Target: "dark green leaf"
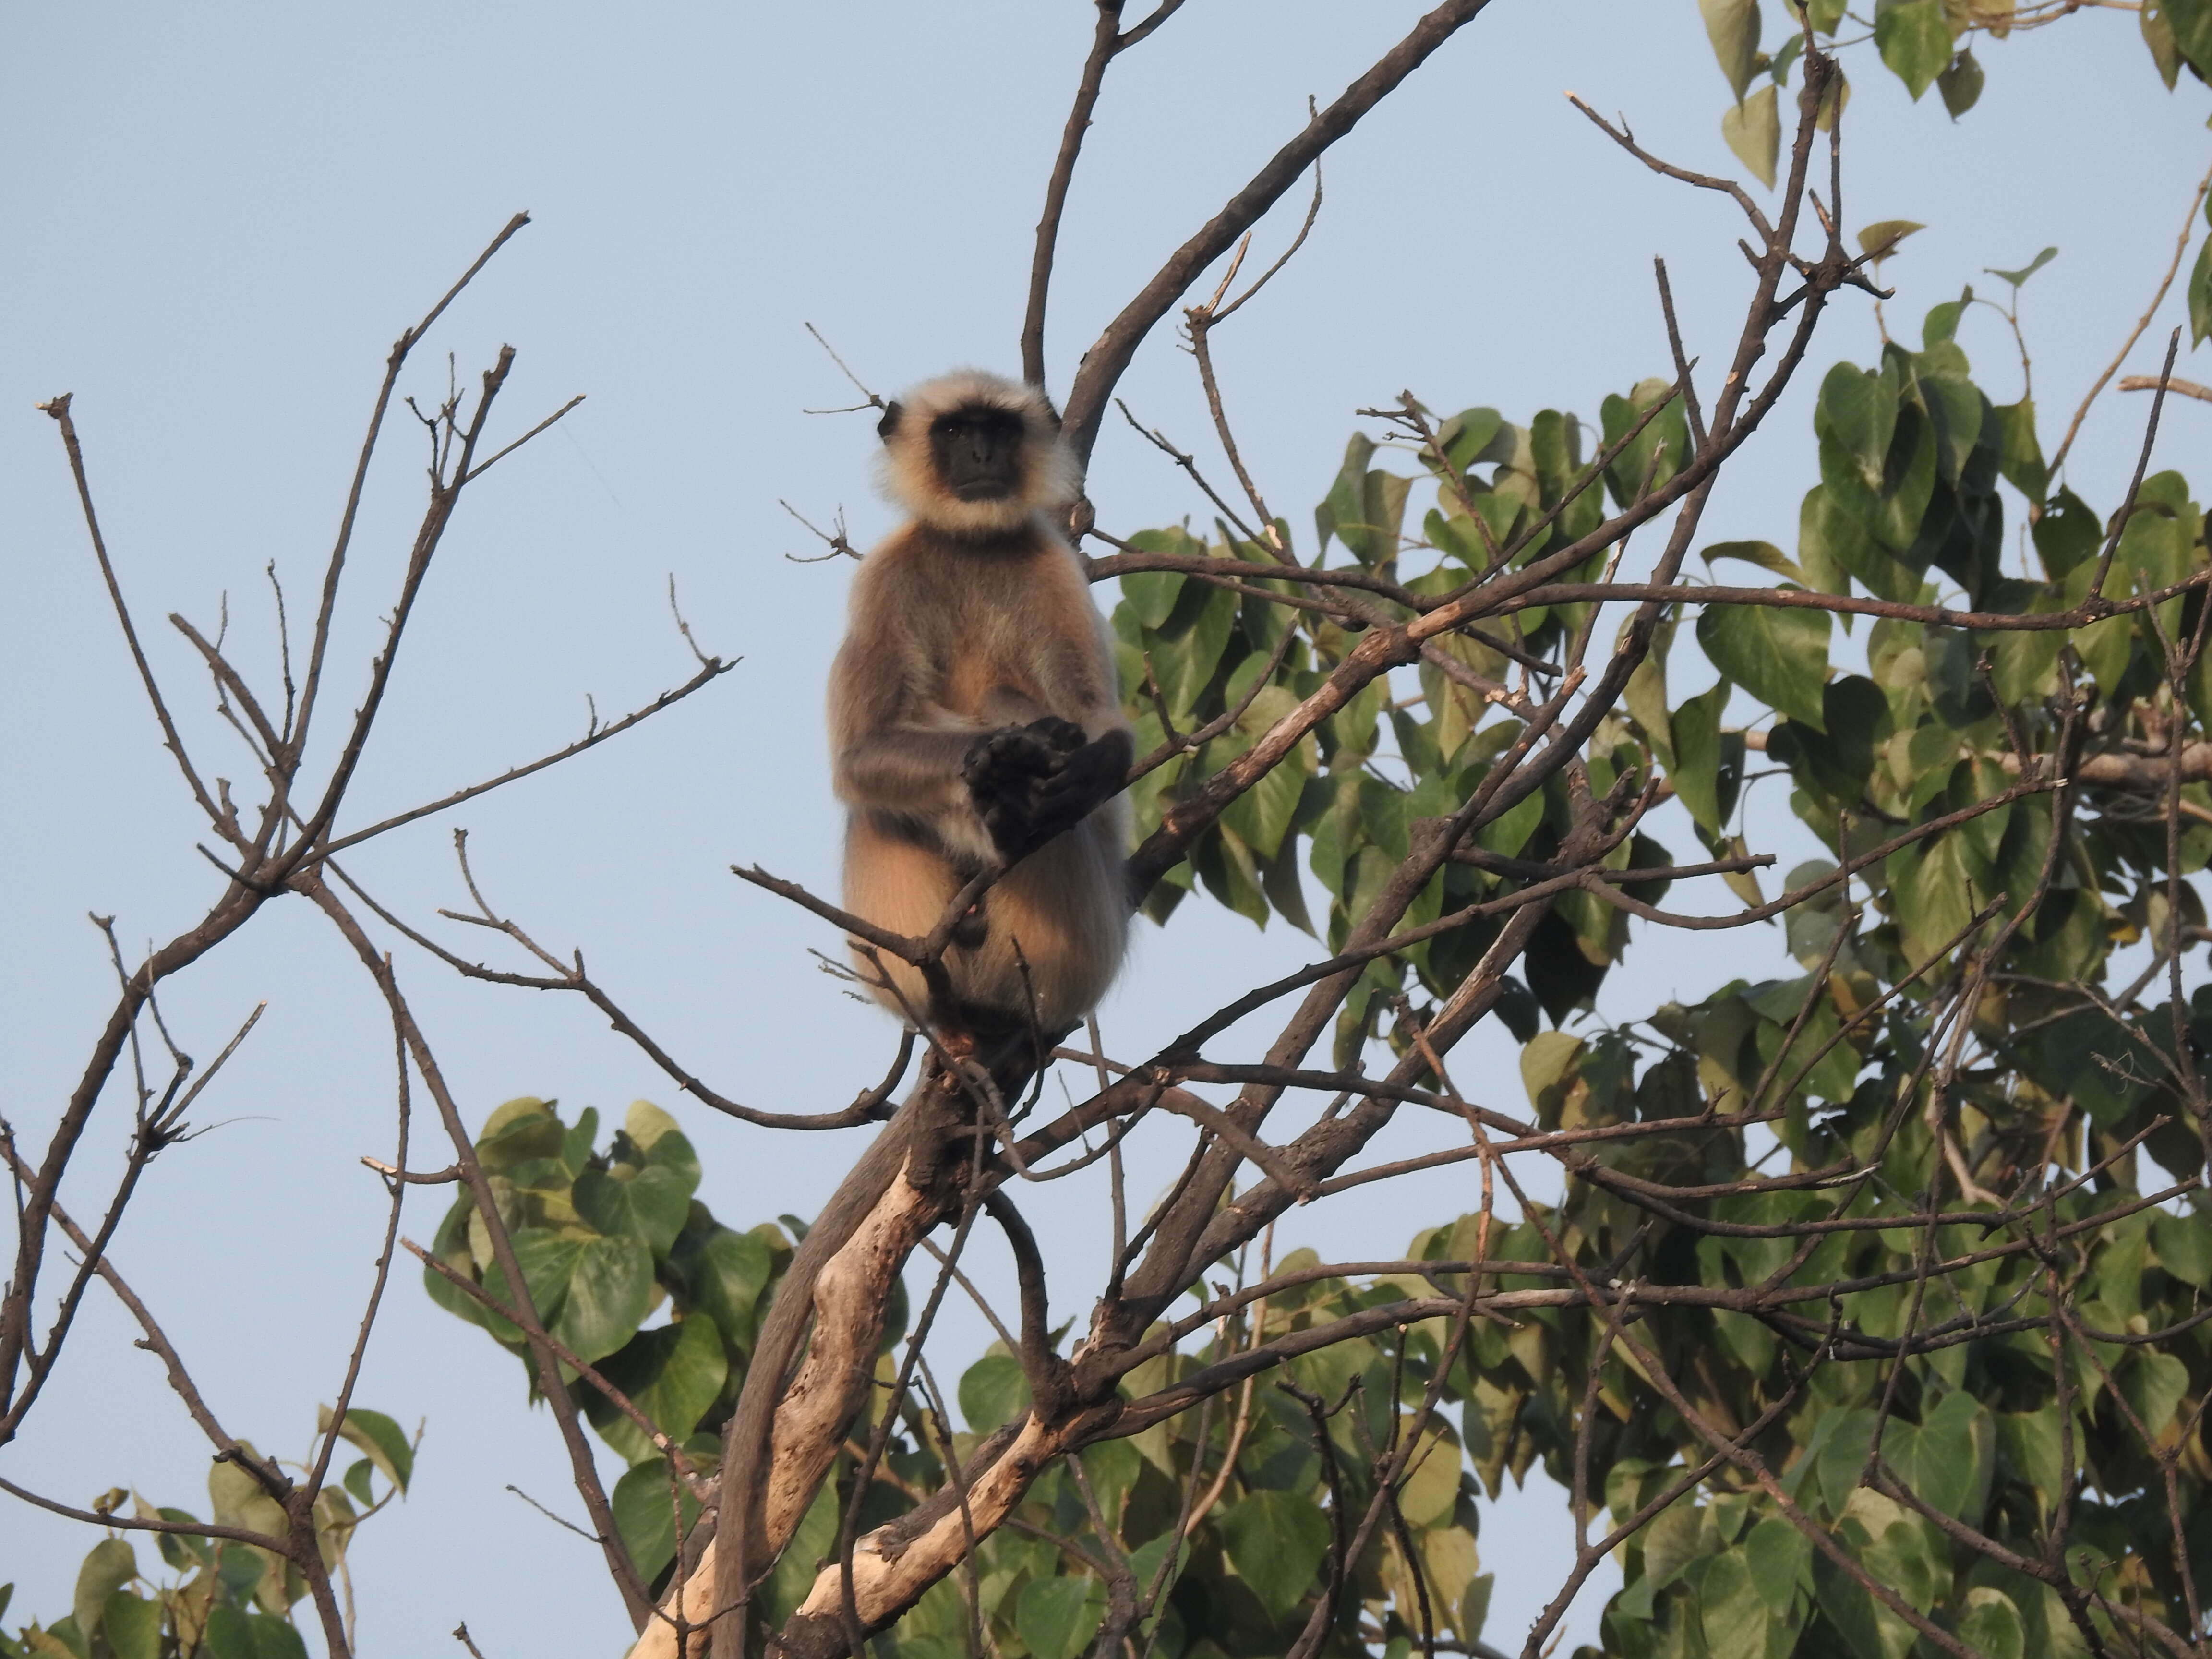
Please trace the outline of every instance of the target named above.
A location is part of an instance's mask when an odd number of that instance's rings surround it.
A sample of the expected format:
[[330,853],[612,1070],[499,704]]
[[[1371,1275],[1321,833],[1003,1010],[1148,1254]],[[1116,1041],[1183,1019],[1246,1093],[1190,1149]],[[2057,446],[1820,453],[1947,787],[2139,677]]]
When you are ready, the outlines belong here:
[[2002,475],[2033,502],[2042,502],[2048,486],[2048,471],[2040,451],[2033,400],[2026,399],[1996,408],[2001,434],[2000,468]]
[[[514,1231],[510,1241],[525,1279],[532,1306],[542,1320],[552,1320],[563,1304],[583,1241],[544,1228],[523,1228]],[[516,1300],[500,1267],[495,1263],[486,1271],[483,1282],[486,1293],[501,1306],[515,1307]],[[494,1314],[487,1316],[488,1328],[501,1340],[515,1345],[522,1340],[519,1328]]]
[[2048,504],[2030,533],[2048,575],[2055,581],[2095,556],[2102,539],[2101,522],[2095,512],[2069,489],[2063,489]]
[[2192,349],[2212,334],[2212,237],[2209,237],[2201,246],[2187,284],[2186,295],[2191,326]]
[[1764,1659],[1770,1615],[1753,1584],[1743,1552],[1730,1549],[1709,1561],[1698,1586],[1699,1620],[1710,1659]]
[[1960,1638],[1989,1659],[2023,1659],[2027,1650],[2026,1632],[2016,1604],[2002,1591],[1990,1586],[1975,1586],[1965,1594],[1966,1609],[1956,1628]]
[[642,1168],[617,1164],[614,1173],[589,1168],[575,1177],[570,1196],[579,1218],[602,1235],[629,1237],[645,1245],[654,1256],[665,1256],[689,1217],[690,1194],[696,1176],[687,1182],[679,1171],[649,1164]]
[[2212,0],[2161,0],[2159,8],[2180,57],[2200,76],[2212,77]]
[[1018,1361],[1008,1354],[987,1354],[963,1375],[957,1390],[959,1407],[971,1430],[981,1434],[1012,1420],[1029,1404],[1029,1389]]
[[1330,1525],[1317,1504],[1307,1497],[1274,1491],[1259,1491],[1237,1502],[1220,1521],[1222,1534],[1231,1563],[1274,1617],[1283,1619],[1314,1586],[1330,1539]]
[[108,1598],[137,1577],[136,1554],[128,1540],[110,1537],[95,1543],[84,1559],[76,1583],[72,1612],[79,1628],[88,1638],[98,1632]]
[[1745,1556],[1753,1589],[1770,1613],[1778,1617],[1787,1613],[1800,1586],[1809,1585],[1812,1544],[1795,1524],[1779,1516],[1773,1516],[1759,1521],[1751,1530],[1745,1542]]
[[2170,1274],[2201,1288],[2212,1286],[2212,1227],[2202,1215],[2185,1212],[2179,1215],[2156,1214],[2151,1224],[2151,1238],[2160,1261]]
[[694,1307],[713,1320],[730,1343],[749,1350],[756,1328],[757,1303],[774,1270],[767,1243],[753,1234],[718,1228],[706,1237],[684,1262]]
[[1718,670],[1769,707],[1817,729],[1826,730],[1821,694],[1826,678],[1830,622],[1829,614],[1818,610],[1713,604],[1704,610],[1696,626],[1698,642]]
[[629,1340],[648,1310],[653,1289],[652,1254],[644,1243],[633,1237],[598,1237],[580,1243],[576,1250],[561,1308],[551,1326],[553,1334],[587,1364],[615,1351]]
[[2042,249],[2027,265],[2014,270],[2005,270],[1985,267],[1986,273],[1996,276],[2016,289],[2057,255],[2059,249],[2053,245]]
[[1601,407],[1603,438],[1607,448],[1621,441],[1649,410],[1663,403],[1665,406],[1645,423],[1632,441],[1627,442],[1605,472],[1606,483],[1618,502],[1624,507],[1665,484],[1679,469],[1687,448],[1686,416],[1671,383],[1654,378],[1640,381],[1626,396],[1607,395]]
[[1669,775],[1677,795],[1695,822],[1712,834],[1720,835],[1733,808],[1741,768],[1741,740],[1738,736],[1733,757],[1723,744],[1719,725],[1732,689],[1725,677],[1705,692],[1684,701],[1671,717],[1674,765]]
[[1016,1628],[1035,1659],[1075,1659],[1085,1649],[1103,1617],[1104,1601],[1103,1588],[1091,1578],[1060,1576],[1033,1580],[1022,1589],[1016,1607]]
[[[367,1454],[372,1463],[399,1490],[405,1491],[412,1476],[413,1449],[404,1431],[395,1420],[382,1413],[352,1406],[339,1429],[340,1437]],[[327,1430],[330,1422],[327,1407],[319,1410],[319,1431]]]
[[114,1659],[161,1659],[161,1603],[119,1590],[107,1597],[100,1620],[100,1632]]
[[640,1574],[650,1583],[674,1560],[680,1534],[688,1530],[701,1508],[680,1482],[672,1482],[667,1461],[655,1455],[628,1469],[608,1496],[617,1530]]
[[[599,1370],[667,1436],[679,1443],[689,1437],[720,1394],[728,1372],[724,1347],[714,1322],[702,1315],[637,1334],[623,1347],[599,1362]],[[652,1441],[597,1390],[586,1386],[580,1392],[588,1418],[611,1445],[633,1462],[652,1454]]]
[[1972,108],[1978,100],[1984,84],[1984,74],[1971,50],[1962,50],[1938,76],[1938,90],[1947,111],[1954,120]]
[[2181,1401],[2187,1396],[2190,1381],[2188,1365],[2178,1356],[2143,1347],[2134,1348],[2119,1376],[2121,1389],[2146,1431],[2155,1439],[2172,1422]]

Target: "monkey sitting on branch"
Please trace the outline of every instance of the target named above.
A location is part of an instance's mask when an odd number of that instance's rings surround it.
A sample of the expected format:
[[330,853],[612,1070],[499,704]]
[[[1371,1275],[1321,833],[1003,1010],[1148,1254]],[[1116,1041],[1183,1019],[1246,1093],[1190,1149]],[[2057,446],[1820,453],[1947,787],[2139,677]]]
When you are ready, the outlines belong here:
[[[1118,799],[1133,754],[1106,634],[1077,556],[1051,520],[1077,498],[1080,473],[1041,391],[992,375],[963,371],[928,382],[888,406],[880,425],[886,491],[912,515],[863,559],[828,691],[836,790],[848,809],[843,902],[868,923],[915,938],[930,935],[957,897],[987,872],[996,878],[969,906],[933,969],[855,947],[862,976],[887,1007],[926,1024],[946,1054],[987,1066],[1001,1095],[1012,1094],[1106,990],[1123,956],[1131,913],[1123,872],[1127,811]],[[632,1659],[743,1659],[752,1592],[790,1541],[868,1396],[890,1288],[920,1237],[958,1211],[969,1185],[977,1079],[935,1066],[842,1182],[798,1248],[763,1320],[725,1441],[720,1492],[710,1541],[689,1540],[690,1577],[670,1590],[664,1613],[694,1629],[658,1620],[646,1628]],[[842,1651],[844,1626],[809,1601],[794,1622]]]
[[871,922],[909,936],[928,935],[956,895],[985,871],[1002,872],[952,933],[936,996],[915,965],[878,957],[861,964],[880,1001],[929,1025],[1006,1078],[1021,1074],[1098,1001],[1121,961],[1130,914],[1124,885],[1126,810],[1117,798],[1133,756],[1107,635],[1076,555],[1051,518],[1077,498],[1079,468],[1060,438],[1057,415],[1039,389],[968,370],[930,380],[888,406],[880,424],[885,491],[912,516],[866,555],[852,590],[848,629],[830,673],[829,706],[836,790],[848,809],[844,868],[845,907]]

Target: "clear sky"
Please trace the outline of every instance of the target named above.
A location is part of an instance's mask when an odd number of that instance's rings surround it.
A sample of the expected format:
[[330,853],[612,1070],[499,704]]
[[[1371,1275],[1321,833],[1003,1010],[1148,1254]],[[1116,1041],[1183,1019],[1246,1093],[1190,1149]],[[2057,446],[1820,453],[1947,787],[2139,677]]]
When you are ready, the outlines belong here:
[[[811,538],[777,504],[825,524],[842,507],[864,544],[890,521],[870,485],[871,422],[801,410],[854,401],[805,322],[886,392],[957,362],[1012,369],[1033,221],[1089,28],[1079,0],[834,6],[116,4],[11,9],[0,57],[0,565],[13,618],[0,666],[0,1109],[40,1146],[113,998],[97,911],[131,944],[167,938],[204,910],[221,880],[131,679],[50,423],[33,402],[73,392],[111,547],[189,738],[213,771],[252,775],[161,617],[214,625],[258,672],[274,662],[264,565],[301,595],[320,562],[385,351],[518,209],[536,219],[445,319],[404,388],[428,397],[518,347],[502,422],[509,432],[580,391],[589,401],[468,495],[404,651],[351,822],[382,816],[561,744],[601,715],[645,702],[692,665],[667,614],[672,574],[702,641],[744,665],[706,693],[614,747],[363,849],[354,872],[419,924],[462,897],[447,830],[456,822],[493,899],[555,948],[578,946],[627,1006],[725,1094],[781,1110],[823,1109],[878,1076],[894,1040],[887,1021],[812,970],[823,927],[726,874],[733,861],[834,890],[837,817],[825,782],[819,686],[838,631],[848,567],[794,563]],[[1717,133],[1725,93],[1689,0],[1499,0],[1331,155],[1319,228],[1299,259],[1218,341],[1226,390],[1248,457],[1295,525],[1327,489],[1354,412],[1407,388],[1441,407],[1593,412],[1605,395],[1666,364],[1649,258],[1668,258],[1692,350],[1723,356],[1747,283],[1730,210],[1656,179],[1615,150],[1559,94],[1626,112],[1646,143],[1690,166],[1734,167]],[[226,1423],[261,1446],[295,1456],[333,1394],[375,1251],[381,1188],[355,1160],[389,1154],[390,1036],[371,986],[319,917],[273,906],[205,966],[173,983],[164,1007],[185,1048],[209,1055],[257,1000],[270,1012],[198,1119],[220,1127],[162,1156],[112,1255],[165,1321]],[[1984,106],[1955,125],[1859,52],[1844,217],[1924,221],[1889,268],[1900,332],[1986,267],[2020,265],[2055,242],[2025,307],[2049,443],[2162,271],[2210,146],[2204,88],[2160,91],[2128,14],[2097,12],[1983,50]],[[368,1528],[355,1550],[366,1653],[435,1653],[465,1617],[492,1659],[529,1652],[616,1654],[627,1640],[620,1608],[590,1547],[531,1512],[507,1485],[577,1516],[551,1424],[482,1335],[434,1310],[401,1273],[358,1398],[410,1424],[427,1419],[419,1482],[404,1510]],[[1113,71],[1069,208],[1048,340],[1056,392],[1103,320],[1302,120],[1406,29],[1409,1],[1197,0]],[[477,1117],[521,1093],[557,1096],[570,1108],[647,1097],[675,1109],[707,1170],[703,1198],[735,1224],[812,1211],[854,1152],[855,1136],[780,1137],[716,1120],[672,1088],[578,1003],[464,982],[396,942],[398,967],[452,1079]],[[60,1380],[0,1473],[69,1501],[136,1484],[151,1499],[204,1510],[206,1451],[110,1304],[93,1297]],[[1310,942],[1202,904],[1144,926],[1122,985],[1101,1013],[1110,1048],[1134,1054],[1212,1005],[1310,958]],[[349,708],[421,490],[419,434],[398,421],[372,484],[332,695]],[[1806,396],[1794,395],[1729,475],[1706,520],[1708,538],[1794,540],[1797,500],[1814,478]],[[1550,1498],[1508,1498],[1480,1540],[1499,1578],[1489,1638],[1509,1645],[1565,1570],[1565,1522]],[[1364,1255],[1472,1206],[1464,1182],[1443,1175],[1286,1225],[1280,1247]],[[1610,1007],[1779,969],[1778,933],[1646,948],[1607,989]],[[20,1581],[13,1619],[58,1616],[91,1537],[20,1506],[0,1511],[0,1577]],[[1204,505],[1158,453],[1109,426],[1092,475],[1101,523],[1120,534]],[[1079,1313],[1103,1252],[1103,1192],[1071,1184],[1038,1205],[1063,1313]],[[1122,385],[1133,409],[1189,448],[1206,435],[1188,361],[1157,335]],[[2070,466],[2076,489],[2107,509],[2130,465],[2141,398],[2093,415]],[[111,1098],[64,1198],[90,1207],[115,1164],[127,1113]],[[1869,309],[1847,298],[1816,344],[1803,387],[1831,361],[1872,358]],[[1462,1073],[1509,1110],[1522,1106],[1511,1048],[1474,1041]],[[1999,397],[2014,395],[2009,339],[1986,311],[1960,339]],[[2168,461],[2199,474],[2212,408],[2172,414]],[[1139,1191],[1179,1159],[1188,1137],[1172,1123],[1138,1149]],[[953,1353],[985,1340],[980,1319],[948,1311]],[[427,1240],[443,1195],[410,1204],[405,1229]],[[1606,1587],[1594,1583],[1568,1641],[1588,1638]],[[1425,1125],[1395,1129],[1386,1156],[1431,1144]],[[1271,250],[1294,228],[1287,210],[1263,227]]]

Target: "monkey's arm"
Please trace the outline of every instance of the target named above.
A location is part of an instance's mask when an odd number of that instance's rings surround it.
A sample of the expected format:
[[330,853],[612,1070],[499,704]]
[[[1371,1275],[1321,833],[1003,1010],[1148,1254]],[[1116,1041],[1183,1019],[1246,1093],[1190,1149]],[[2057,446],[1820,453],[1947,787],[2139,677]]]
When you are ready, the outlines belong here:
[[839,748],[834,765],[836,793],[848,805],[906,811],[944,811],[969,804],[963,769],[969,752],[984,732],[975,726],[936,727],[897,724],[859,734]]

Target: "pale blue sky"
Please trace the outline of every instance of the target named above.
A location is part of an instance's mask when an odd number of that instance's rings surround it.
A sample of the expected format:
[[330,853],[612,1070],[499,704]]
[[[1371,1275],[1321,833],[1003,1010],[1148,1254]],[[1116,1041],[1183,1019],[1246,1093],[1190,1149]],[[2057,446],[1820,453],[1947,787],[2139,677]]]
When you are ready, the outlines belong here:
[[[228,593],[239,654],[264,670],[274,658],[260,571],[270,558],[299,595],[327,544],[384,353],[517,208],[537,222],[499,257],[410,370],[409,391],[518,348],[508,429],[580,391],[582,410],[468,497],[412,631],[356,795],[356,823],[526,759],[683,678],[690,661],[666,618],[672,572],[701,639],[745,663],[718,687],[618,745],[471,806],[477,871],[495,900],[557,949],[572,945],[663,1040],[726,1094],[781,1110],[842,1104],[890,1050],[888,1023],[811,969],[829,930],[726,875],[733,860],[833,888],[836,828],[821,758],[820,678],[842,613],[842,563],[795,565],[812,548],[777,498],[824,524],[842,505],[863,544],[890,521],[872,489],[870,422],[799,411],[852,399],[801,324],[811,320],[881,391],[957,363],[1014,363],[1028,240],[1089,27],[1079,0],[950,7],[564,4],[12,8],[0,61],[0,541],[10,612],[0,1106],[34,1145],[112,1000],[88,909],[115,914],[127,942],[163,938],[198,915],[218,880],[125,666],[51,427],[34,401],[73,391],[111,547],[190,738],[212,769],[246,776],[165,613],[206,623]],[[1724,88],[1689,0],[1498,0],[1328,162],[1318,228],[1275,286],[1217,344],[1248,458],[1282,513],[1310,523],[1359,408],[1410,387],[1435,405],[1593,412],[1666,360],[1648,262],[1670,260],[1692,350],[1718,361],[1747,282],[1729,209],[1650,177],[1607,143],[1559,94],[1626,112],[1649,144],[1694,167],[1733,167],[1717,134]],[[390,1042],[380,1010],[334,934],[301,906],[281,906],[166,994],[185,1045],[204,1056],[257,1000],[270,1011],[199,1115],[225,1126],[156,1164],[113,1256],[161,1312],[234,1431],[292,1453],[331,1394],[367,1282],[381,1191],[355,1160],[389,1152]],[[1984,267],[2060,257],[2025,307],[2048,432],[2141,312],[2208,159],[2203,87],[2164,94],[2130,15],[2095,14],[1994,47],[1984,106],[1954,125],[1859,52],[1848,124],[1846,222],[1910,218],[1930,228],[1890,265],[1903,328]],[[428,1430],[416,1495],[355,1551],[366,1653],[438,1653],[465,1617],[489,1656],[621,1651],[627,1627],[588,1547],[501,1490],[578,1513],[544,1413],[524,1410],[519,1370],[403,1273],[359,1400]],[[1418,15],[1408,0],[1201,0],[1114,70],[1069,210],[1050,338],[1054,385],[1104,318],[1302,119],[1307,94],[1331,97]],[[400,945],[399,968],[442,1060],[477,1116],[526,1091],[613,1109],[640,1095],[674,1108],[707,1167],[703,1197],[738,1224],[811,1211],[856,1139],[786,1138],[733,1126],[678,1100],[580,1004],[464,983]],[[70,1501],[133,1482],[156,1501],[204,1508],[205,1451],[109,1304],[95,1295],[61,1384],[0,1471]],[[1206,1004],[1308,959],[1309,942],[1188,905],[1167,932],[1143,928],[1131,970],[1101,1014],[1114,1048],[1138,1053]],[[403,420],[373,483],[332,695],[349,706],[417,504],[420,455]],[[1814,478],[1806,400],[1795,394],[1728,476],[1706,538],[1794,540],[1797,500]],[[1490,1639],[1509,1646],[1563,1571],[1564,1525],[1550,1503],[1510,1501],[1482,1555],[1499,1572]],[[1413,1229],[1470,1207],[1449,1176],[1286,1223],[1281,1249],[1399,1249]],[[1632,955],[1609,1006],[1692,995],[1780,958],[1778,936],[1681,942]],[[19,1507],[0,1511],[0,1577],[21,1581],[12,1618],[58,1615],[91,1537]],[[1118,533],[1204,511],[1163,458],[1109,425],[1091,494]],[[364,848],[354,867],[418,921],[459,898],[447,821]],[[1037,1206],[1064,1313],[1079,1314],[1103,1254],[1102,1190],[1060,1188]],[[1188,360],[1156,336],[1122,385],[1133,409],[1189,447],[1206,434]],[[2076,488],[2109,506],[2131,463],[2141,399],[2093,416],[2072,463]],[[1837,357],[1873,356],[1863,300],[1846,297],[1816,344],[1804,389]],[[2017,368],[1995,318],[1976,313],[1960,332],[1988,386],[2012,396]],[[1483,1038],[1462,1073],[1510,1109],[1522,1103],[1510,1043]],[[120,1146],[124,1113],[112,1100],[69,1190],[87,1206]],[[2185,404],[2172,416],[2167,459],[2190,467],[2212,410]],[[1180,1158],[1171,1124],[1137,1152],[1139,1189]],[[985,1339],[957,1304],[944,1339],[954,1354]],[[1385,1156],[1432,1144],[1425,1125],[1395,1129]],[[406,1230],[434,1229],[441,1195],[410,1206]],[[1296,222],[1279,212],[1261,231],[1279,248]]]

